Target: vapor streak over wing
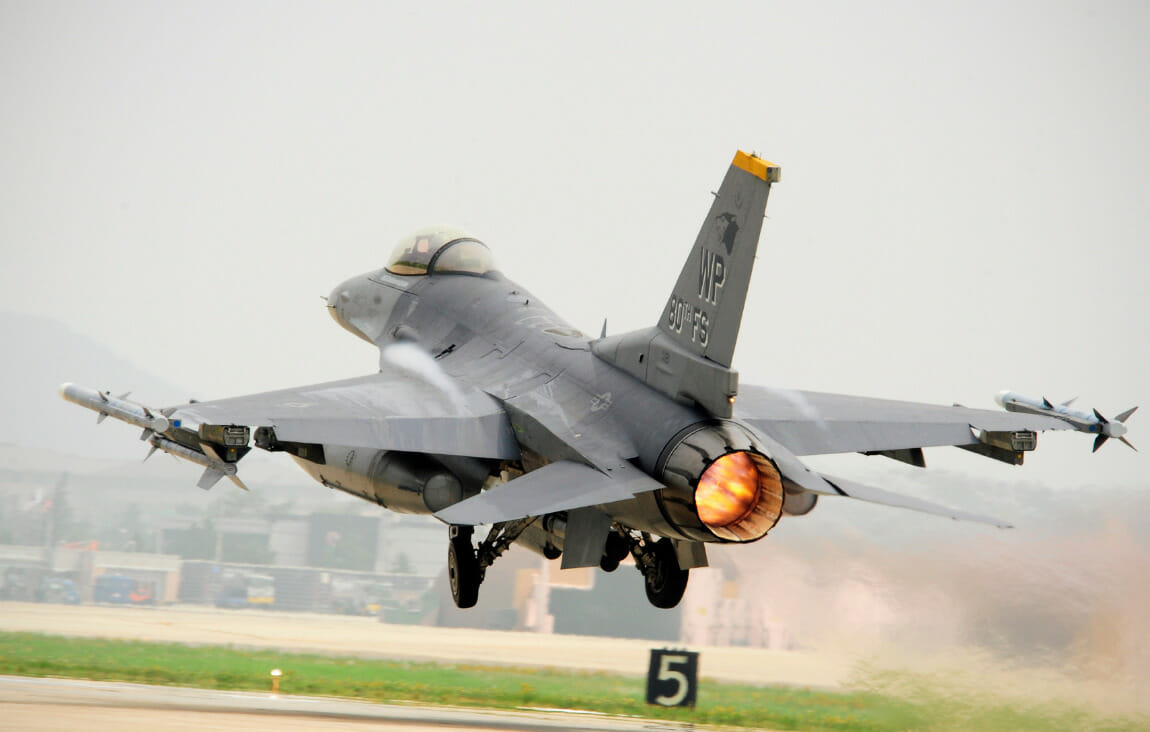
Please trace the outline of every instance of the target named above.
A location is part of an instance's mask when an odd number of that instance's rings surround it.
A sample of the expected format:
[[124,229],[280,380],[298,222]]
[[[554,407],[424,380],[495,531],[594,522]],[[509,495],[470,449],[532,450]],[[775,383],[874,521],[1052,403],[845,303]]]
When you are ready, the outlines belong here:
[[508,421],[499,403],[484,393],[458,382],[459,397],[448,398],[432,384],[397,370],[388,370],[375,375],[247,396],[178,406],[173,418],[200,424],[234,424],[275,427],[278,440],[299,442],[338,444],[355,447],[428,452],[486,458],[515,459],[520,455]]

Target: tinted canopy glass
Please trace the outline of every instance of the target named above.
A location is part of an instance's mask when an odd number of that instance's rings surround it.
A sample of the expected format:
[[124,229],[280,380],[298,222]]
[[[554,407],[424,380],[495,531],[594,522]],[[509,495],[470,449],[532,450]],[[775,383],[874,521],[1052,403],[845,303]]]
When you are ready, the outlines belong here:
[[493,258],[486,246],[465,232],[450,227],[438,226],[420,230],[404,238],[396,245],[386,266],[386,270],[394,274],[410,276],[432,273],[461,273],[482,275],[495,269]]

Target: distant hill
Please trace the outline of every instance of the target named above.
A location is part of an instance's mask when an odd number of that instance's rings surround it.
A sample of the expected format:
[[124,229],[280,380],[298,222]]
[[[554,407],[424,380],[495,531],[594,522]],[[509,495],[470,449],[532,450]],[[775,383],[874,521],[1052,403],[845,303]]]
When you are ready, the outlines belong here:
[[97,429],[94,413],[69,404],[59,397],[58,388],[62,382],[71,381],[95,388],[132,389],[159,404],[181,403],[191,392],[161,380],[55,319],[0,311],[0,343],[4,343],[7,355],[2,364],[3,386],[0,390],[0,442],[25,447],[51,449],[61,453],[110,459],[140,459],[146,451],[143,445],[133,440],[132,428],[109,419]]

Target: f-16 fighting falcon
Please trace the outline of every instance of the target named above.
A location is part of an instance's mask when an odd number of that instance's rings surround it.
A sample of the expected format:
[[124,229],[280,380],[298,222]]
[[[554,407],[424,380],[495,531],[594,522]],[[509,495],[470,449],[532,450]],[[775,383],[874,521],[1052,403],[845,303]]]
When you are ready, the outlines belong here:
[[631,555],[653,606],[670,609],[681,600],[691,568],[707,566],[707,543],[745,543],[761,540],[782,517],[808,514],[822,496],[842,496],[1001,526],[998,520],[889,493],[845,478],[812,472],[800,458],[811,455],[856,452],[887,457],[924,468],[923,447],[954,446],[1010,464],[1020,465],[1041,431],[1071,429],[1124,439],[1127,411],[1114,421],[1010,395],[1003,412],[740,385],[732,361],[771,185],[780,181],[779,167],[756,156],[737,152],[655,325],[638,331],[590,339],[549,310],[540,299],[500,273],[487,246],[467,233],[446,227],[426,228],[400,241],[385,265],[335,286],[326,303],[339,325],[380,349],[380,372],[358,378],[235,398],[154,408],[71,384],[60,387],[63,398],[139,427],[152,447],[205,467],[198,485],[206,489],[225,476],[242,487],[236,465],[253,447],[289,454],[316,481],[398,512],[433,514],[447,525],[449,572],[455,604],[473,607],[486,571],[513,542],[519,543],[569,568],[598,566],[610,572]]

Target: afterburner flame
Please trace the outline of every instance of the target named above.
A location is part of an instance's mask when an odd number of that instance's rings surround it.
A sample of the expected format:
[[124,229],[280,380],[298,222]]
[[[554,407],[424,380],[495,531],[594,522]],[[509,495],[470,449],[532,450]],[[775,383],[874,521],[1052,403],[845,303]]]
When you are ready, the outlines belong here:
[[759,502],[759,471],[751,457],[746,452],[733,452],[719,458],[710,465],[700,478],[695,493],[696,508],[700,520],[710,528],[724,528],[737,523],[748,517]]

